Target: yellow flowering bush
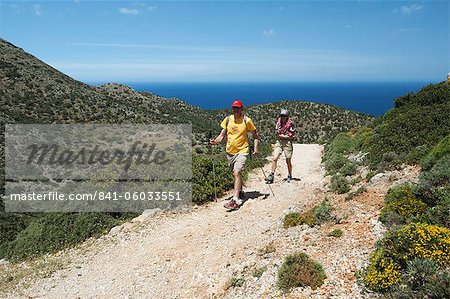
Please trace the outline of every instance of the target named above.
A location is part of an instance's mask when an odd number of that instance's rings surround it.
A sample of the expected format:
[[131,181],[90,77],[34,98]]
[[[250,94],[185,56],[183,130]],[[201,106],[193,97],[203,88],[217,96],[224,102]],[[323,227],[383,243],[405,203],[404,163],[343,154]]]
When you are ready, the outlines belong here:
[[434,225],[430,225],[421,223],[412,223],[388,234],[382,242],[382,245],[392,257],[403,265],[409,260],[417,258],[423,258],[433,260],[437,262],[441,265],[450,265],[450,229]]
[[384,250],[381,248],[373,252],[370,259],[370,264],[367,269],[365,274],[364,281],[365,285],[369,288],[376,291],[382,291],[387,289],[394,285],[400,281],[401,273],[401,267],[396,263],[385,256]]
[[401,281],[401,277],[407,266],[407,262],[416,259],[428,259],[436,262],[443,268],[450,266],[450,229],[438,226],[419,223],[412,223],[397,230],[389,232],[380,243],[380,247],[372,253],[366,272],[363,279],[366,286],[371,289],[377,291],[383,291],[388,289]]

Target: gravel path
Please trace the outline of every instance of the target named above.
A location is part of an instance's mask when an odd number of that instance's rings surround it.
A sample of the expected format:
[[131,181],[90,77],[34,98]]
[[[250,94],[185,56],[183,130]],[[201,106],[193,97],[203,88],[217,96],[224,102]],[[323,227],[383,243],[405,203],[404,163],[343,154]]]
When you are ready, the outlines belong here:
[[[272,186],[275,196],[270,195],[270,191],[263,178],[261,169],[257,169],[249,177],[244,190],[249,198],[239,210],[232,212],[226,212],[223,206],[226,195],[217,202],[194,208],[193,212],[185,213],[161,214],[152,218],[125,224],[108,235],[65,253],[70,256],[71,262],[67,268],[55,272],[52,277],[36,281],[19,295],[35,298],[206,298],[227,296],[231,295],[229,282],[231,277],[257,264],[261,249],[273,242],[273,231],[278,229],[279,223],[284,210],[295,204],[312,199],[310,195],[319,192],[323,182],[323,172],[320,166],[322,146],[317,145],[295,144],[293,160],[294,170],[294,178],[301,178],[290,183],[281,182],[287,171],[284,160],[279,164],[275,182]],[[270,170],[267,164],[265,171]]]

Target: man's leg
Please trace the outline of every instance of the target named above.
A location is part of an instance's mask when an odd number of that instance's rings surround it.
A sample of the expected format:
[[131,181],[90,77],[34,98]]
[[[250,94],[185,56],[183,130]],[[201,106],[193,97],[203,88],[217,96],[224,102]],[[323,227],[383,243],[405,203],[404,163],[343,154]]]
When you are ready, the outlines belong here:
[[239,194],[241,190],[242,184],[242,179],[240,173],[240,171],[233,171],[234,181],[234,191],[233,198],[239,198]]
[[234,189],[233,196],[232,200],[223,206],[229,210],[235,210],[239,208],[242,204],[243,203],[242,199],[239,198],[239,194],[241,189],[242,183],[242,179],[240,173],[240,171],[235,169],[233,170],[234,184]]
[[234,183],[233,197],[231,201],[224,205],[224,207],[230,210],[234,210],[238,208],[242,204],[242,200],[239,196],[242,186],[242,179],[240,174],[243,169],[245,165],[246,159],[246,155],[241,154],[237,154],[233,156],[232,155],[228,155],[229,164],[233,171]]
[[247,157],[247,154],[238,154],[236,157],[235,162],[233,166],[234,187],[234,194],[233,198],[238,199],[240,205],[242,197],[240,194],[242,191],[242,178],[241,173],[244,169]]

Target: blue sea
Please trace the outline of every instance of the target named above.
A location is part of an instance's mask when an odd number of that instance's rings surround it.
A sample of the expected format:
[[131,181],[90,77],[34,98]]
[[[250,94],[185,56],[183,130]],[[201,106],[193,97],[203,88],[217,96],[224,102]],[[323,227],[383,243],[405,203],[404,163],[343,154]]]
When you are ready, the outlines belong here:
[[123,83],[130,86],[139,91],[148,91],[164,97],[175,97],[197,106],[207,109],[222,109],[228,107],[234,99],[240,99],[245,106],[283,100],[302,100],[328,104],[376,116],[380,116],[393,107],[395,98],[411,92],[416,92],[428,84],[438,82],[299,82],[247,83],[240,82],[222,83],[133,83],[127,82]]

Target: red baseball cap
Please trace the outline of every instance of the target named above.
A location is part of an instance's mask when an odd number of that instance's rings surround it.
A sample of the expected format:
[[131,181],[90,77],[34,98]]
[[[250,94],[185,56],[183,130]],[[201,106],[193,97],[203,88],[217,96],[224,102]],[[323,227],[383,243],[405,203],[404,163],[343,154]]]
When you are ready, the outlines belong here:
[[241,101],[240,100],[236,100],[232,103],[232,107],[240,107],[238,108],[243,107],[243,105]]

